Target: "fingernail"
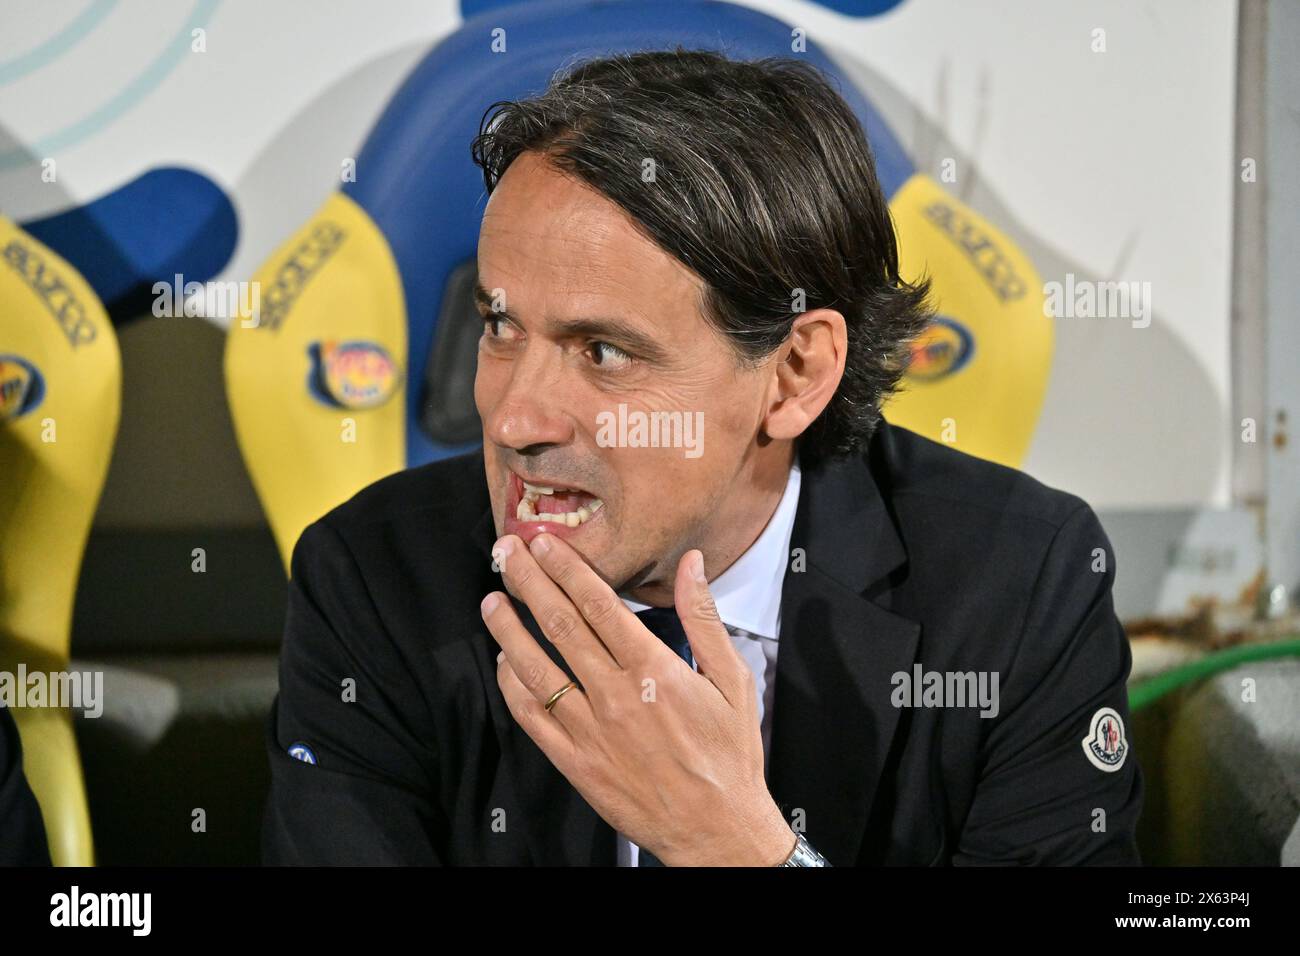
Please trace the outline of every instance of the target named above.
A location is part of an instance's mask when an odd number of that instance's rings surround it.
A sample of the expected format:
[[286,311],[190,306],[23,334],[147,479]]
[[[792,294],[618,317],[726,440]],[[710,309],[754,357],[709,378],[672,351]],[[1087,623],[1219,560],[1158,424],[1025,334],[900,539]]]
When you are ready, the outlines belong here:
[[702,552],[697,552],[697,556],[693,562],[692,574],[696,581],[703,584],[708,583],[704,572],[704,568]]
[[491,614],[497,607],[499,603],[499,594],[496,592],[491,592],[485,597],[481,603],[481,614],[486,617]]
[[533,539],[531,546],[532,552],[537,555],[543,555],[549,552],[551,547],[550,536],[547,534],[540,534]]
[[504,650],[498,653],[496,660],[499,665],[505,658]]

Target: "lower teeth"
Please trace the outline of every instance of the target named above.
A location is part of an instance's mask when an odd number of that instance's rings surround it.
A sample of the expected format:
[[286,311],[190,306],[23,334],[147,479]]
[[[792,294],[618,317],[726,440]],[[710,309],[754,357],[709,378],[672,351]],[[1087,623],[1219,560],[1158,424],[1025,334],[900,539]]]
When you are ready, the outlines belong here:
[[602,507],[603,503],[600,499],[594,499],[591,505],[582,507],[573,512],[537,514],[533,508],[539,496],[525,495],[521,500],[517,508],[517,519],[521,521],[544,522],[551,522],[567,526],[571,528],[576,527],[590,519]]

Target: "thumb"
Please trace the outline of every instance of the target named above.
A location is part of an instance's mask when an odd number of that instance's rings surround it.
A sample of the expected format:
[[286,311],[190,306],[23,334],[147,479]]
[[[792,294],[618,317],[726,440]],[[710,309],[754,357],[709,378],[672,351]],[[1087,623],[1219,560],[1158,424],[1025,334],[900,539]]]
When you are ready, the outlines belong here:
[[676,609],[701,674],[713,682],[729,701],[733,701],[733,693],[742,689],[736,675],[748,669],[733,645],[729,633],[721,620],[704,572],[702,552],[693,548],[681,557],[677,571],[674,596]]

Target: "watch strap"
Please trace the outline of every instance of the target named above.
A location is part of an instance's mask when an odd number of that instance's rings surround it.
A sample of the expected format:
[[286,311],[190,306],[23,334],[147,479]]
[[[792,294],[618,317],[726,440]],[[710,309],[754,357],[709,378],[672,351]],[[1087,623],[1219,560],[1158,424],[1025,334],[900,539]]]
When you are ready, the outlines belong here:
[[802,833],[798,833],[795,846],[790,855],[780,866],[788,867],[831,866],[829,862],[809,844],[806,838]]

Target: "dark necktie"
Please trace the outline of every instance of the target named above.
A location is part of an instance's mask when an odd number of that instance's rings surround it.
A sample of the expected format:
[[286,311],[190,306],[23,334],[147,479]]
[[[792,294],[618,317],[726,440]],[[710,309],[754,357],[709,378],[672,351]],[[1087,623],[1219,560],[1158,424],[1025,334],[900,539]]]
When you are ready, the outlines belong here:
[[[693,668],[694,664],[687,637],[674,608],[650,608],[635,614],[645,626]],[[639,848],[637,867],[663,867],[662,862],[644,848]]]
[[687,636],[674,608],[658,608],[652,607],[635,614],[647,628],[658,637],[693,669],[694,664]]

